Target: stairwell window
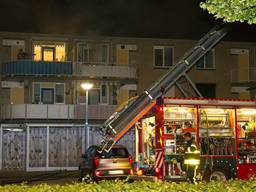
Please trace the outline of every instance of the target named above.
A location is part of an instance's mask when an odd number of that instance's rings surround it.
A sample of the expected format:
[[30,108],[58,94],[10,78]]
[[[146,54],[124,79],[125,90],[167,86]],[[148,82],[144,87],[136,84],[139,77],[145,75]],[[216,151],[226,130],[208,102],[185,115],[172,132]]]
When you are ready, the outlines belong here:
[[173,51],[174,53],[173,47],[159,46],[154,46],[154,66],[157,67],[171,67],[173,64]]
[[213,49],[211,50],[197,62],[196,67],[196,69],[215,69],[215,50]]

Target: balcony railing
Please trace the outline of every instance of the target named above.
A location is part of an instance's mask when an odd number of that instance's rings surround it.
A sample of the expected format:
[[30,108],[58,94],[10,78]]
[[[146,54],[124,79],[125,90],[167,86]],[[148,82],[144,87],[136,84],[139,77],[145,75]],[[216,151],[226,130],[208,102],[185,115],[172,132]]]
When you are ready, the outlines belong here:
[[22,60],[18,60],[16,61],[12,61],[4,62],[2,65],[2,75],[5,76],[15,76],[40,75],[72,75],[72,62],[70,61],[63,62],[51,61],[42,61]]
[[121,78],[136,79],[137,77],[136,71],[136,67],[132,65],[127,65],[109,64],[91,63],[83,63],[78,65],[80,65],[80,71],[77,72],[80,73],[81,76],[85,76],[104,77],[114,77]]
[[[81,120],[85,118],[85,105],[60,104],[2,104],[1,107],[1,120],[18,119],[48,119],[69,120],[77,120],[81,119]],[[116,105],[88,105],[88,118],[98,120],[104,120],[108,118],[114,112],[117,107]]]
[[235,69],[231,70],[231,82],[234,83],[243,83],[256,82],[256,68],[254,67],[250,67],[252,68],[247,68]]

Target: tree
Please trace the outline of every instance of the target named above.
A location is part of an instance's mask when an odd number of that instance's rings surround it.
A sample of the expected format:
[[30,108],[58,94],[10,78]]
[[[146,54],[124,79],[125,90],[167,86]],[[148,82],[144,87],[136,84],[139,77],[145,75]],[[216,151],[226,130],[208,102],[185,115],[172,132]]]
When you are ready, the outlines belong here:
[[212,14],[218,19],[222,19],[226,22],[237,22],[235,21],[242,22],[246,22],[250,24],[256,24],[256,0],[207,0],[203,2],[200,3],[200,7]]

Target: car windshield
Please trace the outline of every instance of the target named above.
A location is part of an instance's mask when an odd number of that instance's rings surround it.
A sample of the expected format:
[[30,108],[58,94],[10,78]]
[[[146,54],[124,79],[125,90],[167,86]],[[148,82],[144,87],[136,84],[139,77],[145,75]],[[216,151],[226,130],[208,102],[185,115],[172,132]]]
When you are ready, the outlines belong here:
[[107,158],[128,158],[129,156],[129,155],[128,151],[124,148],[112,148],[109,152],[105,152],[105,151],[100,154],[100,158],[104,158],[102,159]]

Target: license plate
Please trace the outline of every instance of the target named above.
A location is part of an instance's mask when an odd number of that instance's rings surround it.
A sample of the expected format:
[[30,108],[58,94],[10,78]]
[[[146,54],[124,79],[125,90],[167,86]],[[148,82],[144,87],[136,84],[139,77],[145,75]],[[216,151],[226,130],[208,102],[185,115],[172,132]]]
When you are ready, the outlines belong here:
[[113,170],[109,171],[109,174],[123,174],[125,172],[122,170]]

